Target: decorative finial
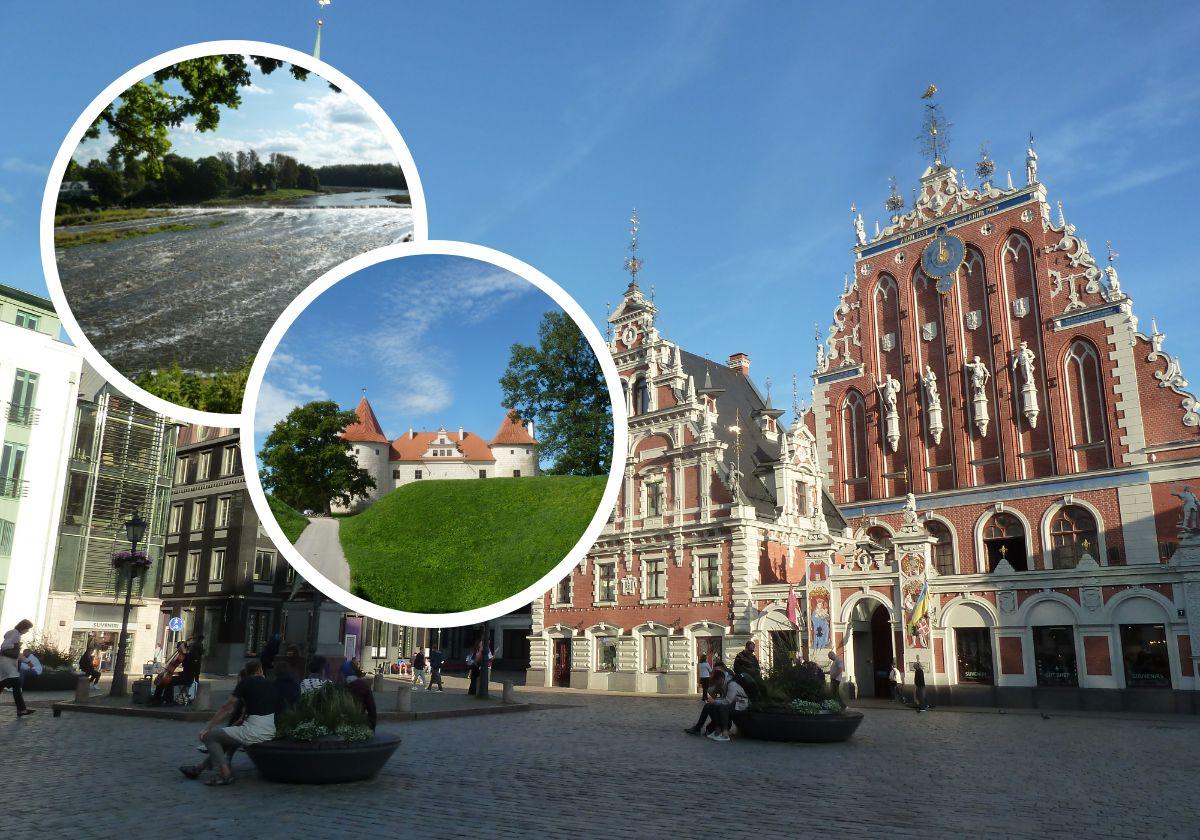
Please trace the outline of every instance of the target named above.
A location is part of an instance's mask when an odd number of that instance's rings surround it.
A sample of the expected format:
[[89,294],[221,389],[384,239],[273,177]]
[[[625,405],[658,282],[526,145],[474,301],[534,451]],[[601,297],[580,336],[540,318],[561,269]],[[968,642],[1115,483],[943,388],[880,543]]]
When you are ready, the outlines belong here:
[[630,255],[625,261],[624,265],[625,269],[631,276],[629,291],[638,288],[638,275],[642,267],[643,263],[638,254],[640,224],[636,206],[632,212],[630,220],[630,243],[629,247]]
[[651,304],[653,305],[655,301],[656,291],[655,286],[653,283],[651,286],[651,295],[650,293]]
[[1121,255],[1113,247],[1111,240],[1106,241],[1107,254],[1107,258],[1110,265],[1115,262],[1115,260]]
[[894,213],[903,208],[905,203],[903,198],[898,192],[896,179],[894,175],[889,178],[890,193],[888,197],[885,201],[885,209]]
[[799,392],[798,377],[796,373],[793,373],[792,378],[792,394],[793,398],[792,403],[792,411],[794,419],[799,419],[801,413],[800,409]]
[[1007,189],[1010,191],[1014,189],[1014,186],[1012,178],[1011,170],[1007,170]]
[[1058,199],[1057,203],[1059,227],[1065,228],[1066,224],[1065,215],[1063,209],[1062,201]]
[[606,300],[606,339],[611,342],[613,335],[613,326],[610,320],[611,314],[611,302]]
[[941,166],[943,158],[948,147],[951,124],[946,120],[939,104],[933,100],[938,91],[936,85],[930,84],[921,98],[929,101],[924,105],[925,110],[922,134],[921,138],[923,151],[935,167]]
[[975,171],[982,183],[987,184],[989,183],[995,171],[995,163],[990,158],[987,144],[983,143],[980,149],[980,160],[976,163]]
[[769,376],[765,378],[764,383],[766,391],[766,396],[765,401],[767,406],[770,407],[771,405],[771,391],[772,381]]
[[[314,59],[320,60],[321,40],[321,36],[323,25],[323,18],[318,17],[317,22],[317,31],[313,54]],[[316,0],[320,11],[331,4],[331,0]]]

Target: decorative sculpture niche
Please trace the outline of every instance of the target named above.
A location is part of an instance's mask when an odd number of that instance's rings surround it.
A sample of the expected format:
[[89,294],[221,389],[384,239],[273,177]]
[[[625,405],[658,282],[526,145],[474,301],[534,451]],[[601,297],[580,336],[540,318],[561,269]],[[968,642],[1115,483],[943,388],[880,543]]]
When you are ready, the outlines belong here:
[[922,378],[925,394],[925,402],[927,421],[927,429],[930,437],[935,445],[939,445],[944,427],[936,374],[931,367],[927,365],[926,372]]
[[982,438],[986,436],[990,420],[987,401],[986,387],[991,375],[985,363],[981,361],[980,356],[974,356],[972,362],[966,363],[965,368],[969,381],[971,397],[973,420]]
[[1028,342],[1022,341],[1019,349],[1014,356],[1012,366],[1021,375],[1020,396],[1021,410],[1032,429],[1036,429],[1038,417],[1040,412],[1034,370],[1035,354],[1028,346]]
[[892,452],[897,452],[900,436],[897,400],[901,387],[900,382],[889,373],[884,381],[876,386],[881,396],[881,411],[885,427],[885,436]]

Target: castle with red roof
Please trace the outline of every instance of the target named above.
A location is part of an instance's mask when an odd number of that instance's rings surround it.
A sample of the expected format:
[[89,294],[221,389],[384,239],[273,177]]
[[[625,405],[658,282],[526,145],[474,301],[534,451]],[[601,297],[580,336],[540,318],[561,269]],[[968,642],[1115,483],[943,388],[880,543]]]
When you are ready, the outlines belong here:
[[386,436],[365,394],[354,411],[358,419],[343,431],[343,439],[351,446],[358,464],[374,478],[376,486],[368,495],[340,512],[364,509],[397,487],[414,481],[434,479],[477,479],[538,475],[539,443],[533,436],[531,423],[527,425],[511,413],[506,413],[496,434],[489,440],[460,426],[457,431],[449,431],[444,427],[431,431],[417,431],[412,428],[392,441]]

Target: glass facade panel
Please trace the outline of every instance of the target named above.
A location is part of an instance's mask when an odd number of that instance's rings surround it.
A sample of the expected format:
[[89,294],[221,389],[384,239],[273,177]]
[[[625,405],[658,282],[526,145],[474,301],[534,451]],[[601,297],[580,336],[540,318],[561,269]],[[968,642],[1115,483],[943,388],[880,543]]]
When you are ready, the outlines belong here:
[[1120,633],[1126,685],[1130,687],[1147,688],[1172,688],[1171,670],[1164,624],[1122,624],[1120,628]]
[[994,684],[994,676],[991,632],[989,628],[956,628],[955,633],[955,640],[958,680],[963,683]]
[[1078,686],[1077,660],[1073,626],[1040,626],[1032,628],[1037,684],[1043,686]]

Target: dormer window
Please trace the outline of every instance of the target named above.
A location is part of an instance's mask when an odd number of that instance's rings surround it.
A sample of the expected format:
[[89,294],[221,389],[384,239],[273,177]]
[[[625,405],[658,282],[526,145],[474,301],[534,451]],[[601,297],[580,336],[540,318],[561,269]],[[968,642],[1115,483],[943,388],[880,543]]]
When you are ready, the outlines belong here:
[[652,410],[651,405],[649,388],[645,378],[639,378],[634,385],[634,397],[633,414],[640,415],[648,413]]

